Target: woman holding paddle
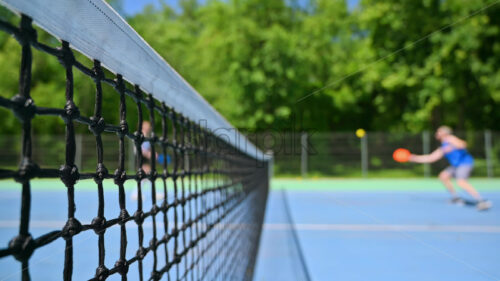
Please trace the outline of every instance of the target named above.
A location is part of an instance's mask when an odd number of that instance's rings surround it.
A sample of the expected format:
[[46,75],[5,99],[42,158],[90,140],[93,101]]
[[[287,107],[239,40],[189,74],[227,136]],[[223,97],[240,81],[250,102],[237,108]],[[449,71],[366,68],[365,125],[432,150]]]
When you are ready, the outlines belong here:
[[491,201],[484,200],[474,187],[469,183],[468,179],[473,168],[474,160],[467,150],[467,143],[454,135],[450,127],[442,126],[437,129],[435,135],[436,139],[441,142],[441,146],[431,153],[426,155],[415,155],[406,150],[396,150],[394,155],[395,160],[401,162],[428,163],[432,163],[437,161],[444,157],[448,160],[450,166],[445,169],[439,174],[439,178],[445,186],[452,196],[451,203],[464,204],[464,200],[458,197],[452,183],[451,178],[456,178],[457,184],[476,200],[476,206],[478,210],[486,210],[492,207]]

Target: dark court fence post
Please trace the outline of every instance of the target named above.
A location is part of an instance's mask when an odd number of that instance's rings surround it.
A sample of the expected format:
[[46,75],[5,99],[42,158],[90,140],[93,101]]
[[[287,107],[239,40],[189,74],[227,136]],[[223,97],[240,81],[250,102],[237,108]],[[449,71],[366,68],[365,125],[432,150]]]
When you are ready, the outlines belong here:
[[492,134],[490,130],[485,130],[484,132],[485,146],[486,165],[487,171],[487,176],[490,178],[494,177],[493,168],[492,147]]
[[[430,133],[429,131],[425,131],[422,133],[423,153],[424,154],[429,154],[431,149],[430,146],[431,144]],[[429,178],[431,173],[430,164],[426,163],[422,165],[424,166],[424,176],[425,178]]]
[[368,176],[368,142],[367,138],[368,134],[366,133],[361,139],[361,167],[362,177],[365,178]]
[[308,166],[307,160],[308,162],[307,148],[308,136],[306,132],[303,132],[301,136],[301,176],[305,178],[306,176],[307,178]]

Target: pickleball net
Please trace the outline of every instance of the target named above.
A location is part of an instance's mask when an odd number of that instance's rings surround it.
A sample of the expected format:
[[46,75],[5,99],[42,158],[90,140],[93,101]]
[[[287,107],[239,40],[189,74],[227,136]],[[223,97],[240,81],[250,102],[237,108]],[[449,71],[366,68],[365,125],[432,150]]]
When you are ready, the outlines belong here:
[[[10,179],[20,183],[21,205],[18,235],[5,242],[8,246],[0,250],[0,258],[13,257],[19,261],[23,280],[38,279],[30,274],[30,257],[40,248],[60,240],[64,241],[64,260],[60,273],[54,273],[55,279],[71,280],[75,279],[102,280],[117,276],[124,280],[251,280],[262,227],[269,184],[268,161],[242,136],[218,135],[213,129],[226,121],[211,109],[199,105],[203,103],[184,80],[174,75],[173,81],[168,81],[167,77],[154,77],[143,86],[136,78],[121,74],[121,65],[105,58],[94,58],[95,52],[84,47],[87,42],[61,40],[60,47],[53,47],[38,41],[35,23],[56,37],[59,31],[57,27],[72,26],[65,22],[55,26],[50,24],[58,18],[42,13],[44,0],[24,1],[2,0],[0,4],[4,4],[21,16],[17,24],[0,19],[0,29],[14,37],[21,46],[19,92],[10,98],[0,97],[0,109],[9,111],[17,117],[21,131],[22,149],[18,169],[0,168],[0,179]],[[30,234],[31,189],[35,178],[59,178],[66,188],[67,198],[67,220],[62,228],[34,237]],[[51,95],[65,95],[66,104],[62,109],[36,106],[36,97],[30,96],[33,55],[56,56],[66,77],[66,93],[47,93]],[[60,167],[41,167],[34,162],[32,142],[37,136],[32,133],[33,120],[52,116],[61,117],[65,132],[65,160]],[[76,164],[75,125],[88,126],[88,133],[95,135],[96,153],[96,172],[81,172]],[[85,246],[98,248],[97,265],[87,276],[73,276],[74,263],[82,262],[73,246],[74,237],[86,232],[95,233],[98,243]],[[90,222],[82,222],[75,214],[75,184],[79,181],[94,181],[98,205],[95,218]],[[74,96],[82,93],[74,87],[74,71],[80,72],[95,83],[95,92],[87,97],[94,102],[94,113],[89,117],[80,112]],[[113,28],[123,31],[125,26],[103,1],[74,1],[49,4],[63,16],[65,6],[77,4],[92,6],[102,14],[95,15],[115,24]],[[116,124],[108,123],[103,116],[103,85],[111,86],[120,100],[115,109],[120,121]],[[102,136],[106,134],[116,135],[119,153],[114,167],[104,166],[104,152]],[[115,217],[105,217],[104,184],[113,181],[120,210]],[[119,228],[119,236],[114,241],[120,245],[119,259],[113,260],[107,259],[105,238],[111,228]],[[135,173],[127,173],[125,160],[129,151],[125,147],[127,141],[132,141],[135,148]],[[138,199],[135,206],[127,205],[127,194],[125,188],[127,182],[136,182]],[[139,152],[145,142],[150,143],[151,155],[168,155],[171,160],[158,163],[155,158],[148,159]],[[139,248],[130,252],[127,247],[130,231],[137,231]],[[144,77],[149,77],[151,65],[167,71],[173,71],[163,60],[147,64]],[[75,51],[93,59],[93,65],[89,66],[75,58]],[[163,94],[164,87],[150,87],[159,80],[165,79],[170,92]],[[152,52],[147,44],[132,38],[140,51]],[[149,136],[142,133],[143,121],[150,121],[152,132]],[[145,237],[144,225],[146,220],[152,223],[151,237]],[[130,114],[135,114],[137,123],[131,124],[127,121]],[[129,270],[131,266],[138,267],[137,275],[131,276]],[[172,98],[176,91],[191,98]],[[203,125],[198,121],[204,116],[212,128]],[[152,256],[153,262],[145,268],[144,259]],[[122,69],[130,75],[136,73],[126,66]],[[147,199],[152,208],[145,209],[143,203]],[[125,39],[131,36],[125,29]],[[136,110],[130,111],[130,102]]]

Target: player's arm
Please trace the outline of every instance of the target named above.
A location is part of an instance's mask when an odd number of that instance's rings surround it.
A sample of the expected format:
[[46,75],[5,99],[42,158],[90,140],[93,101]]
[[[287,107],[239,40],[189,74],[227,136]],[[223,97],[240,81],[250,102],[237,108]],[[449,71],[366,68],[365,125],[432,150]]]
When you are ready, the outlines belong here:
[[454,147],[458,149],[464,149],[468,146],[467,145],[466,141],[463,140],[455,136],[452,135],[448,137],[447,138],[446,140]]
[[432,163],[437,161],[441,159],[443,156],[444,155],[441,149],[439,148],[438,148],[430,154],[424,155],[411,155],[409,160],[410,162],[419,163]]

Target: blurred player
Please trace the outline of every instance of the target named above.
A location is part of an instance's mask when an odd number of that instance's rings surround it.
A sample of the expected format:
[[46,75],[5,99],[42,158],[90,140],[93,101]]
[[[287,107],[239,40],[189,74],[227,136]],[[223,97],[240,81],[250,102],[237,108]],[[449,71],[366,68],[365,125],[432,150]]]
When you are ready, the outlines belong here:
[[491,208],[492,204],[490,201],[484,200],[474,187],[469,183],[468,179],[473,168],[474,160],[467,150],[467,143],[452,134],[451,128],[446,126],[440,126],[437,130],[435,134],[436,139],[441,142],[441,146],[431,153],[427,155],[411,155],[409,161],[417,163],[432,163],[437,161],[444,156],[448,161],[450,165],[439,174],[439,178],[445,186],[452,196],[451,203],[464,204],[464,200],[458,197],[452,183],[451,178],[456,178],[457,184],[476,200],[476,206],[478,210],[486,210]]
[[[144,141],[141,146],[142,160],[141,167],[143,171],[148,175],[151,171],[151,160],[153,156],[152,154],[151,143],[148,141]],[[143,179],[141,182],[141,186],[143,201],[146,195],[147,196],[150,194],[146,191],[151,188],[152,184],[149,179]],[[145,120],[142,124],[142,134],[146,137],[150,137],[152,130],[151,123]],[[131,198],[134,200],[138,200],[138,189],[136,188],[132,194]],[[163,194],[158,192],[156,194],[156,199],[163,199]],[[158,155],[154,155],[155,162]]]

